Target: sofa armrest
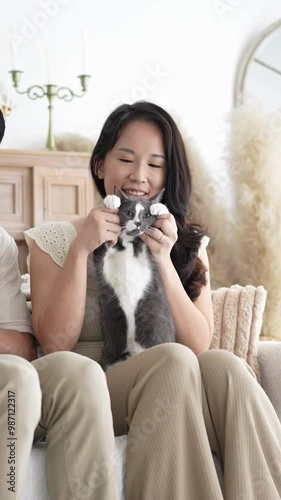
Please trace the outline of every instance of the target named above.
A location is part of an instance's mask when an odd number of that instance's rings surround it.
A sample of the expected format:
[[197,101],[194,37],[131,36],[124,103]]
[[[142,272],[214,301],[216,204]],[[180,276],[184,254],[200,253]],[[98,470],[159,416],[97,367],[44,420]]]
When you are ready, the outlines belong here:
[[261,376],[261,384],[268,396],[274,407],[280,421],[281,423],[281,383],[280,385],[281,377],[281,342],[267,341],[260,341],[259,343],[258,358]]

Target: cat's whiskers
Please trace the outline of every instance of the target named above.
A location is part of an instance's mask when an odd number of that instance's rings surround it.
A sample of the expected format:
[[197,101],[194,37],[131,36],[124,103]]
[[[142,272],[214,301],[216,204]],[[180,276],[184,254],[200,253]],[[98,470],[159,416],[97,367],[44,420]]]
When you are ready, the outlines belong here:
[[121,232],[120,230],[119,236],[120,236],[125,233],[126,229],[126,226],[122,226],[124,227],[121,226]]

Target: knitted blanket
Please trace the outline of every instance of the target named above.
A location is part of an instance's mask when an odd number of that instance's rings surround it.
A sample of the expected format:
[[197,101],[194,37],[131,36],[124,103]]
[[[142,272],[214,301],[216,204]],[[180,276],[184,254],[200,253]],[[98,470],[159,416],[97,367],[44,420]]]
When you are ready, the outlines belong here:
[[243,287],[239,285],[233,285],[228,288],[222,287],[212,292],[212,299],[214,315],[214,333],[210,349],[225,349],[244,359],[251,367],[255,373],[259,381],[260,379],[259,366],[257,357],[259,336],[261,332],[264,308],[265,308],[267,293],[263,286],[256,287],[249,285]]

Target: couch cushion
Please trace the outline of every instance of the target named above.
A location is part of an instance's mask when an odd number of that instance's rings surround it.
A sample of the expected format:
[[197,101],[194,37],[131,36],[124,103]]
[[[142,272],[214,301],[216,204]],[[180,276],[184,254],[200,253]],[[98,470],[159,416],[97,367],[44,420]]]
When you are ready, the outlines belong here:
[[260,379],[259,365],[257,356],[258,352],[259,336],[261,332],[263,314],[265,306],[267,293],[262,286],[256,287],[249,285],[244,287],[237,285],[233,285],[229,288],[220,288],[212,292],[212,299],[214,314],[214,333],[210,348],[213,349],[225,349],[246,360],[254,371],[259,381]]

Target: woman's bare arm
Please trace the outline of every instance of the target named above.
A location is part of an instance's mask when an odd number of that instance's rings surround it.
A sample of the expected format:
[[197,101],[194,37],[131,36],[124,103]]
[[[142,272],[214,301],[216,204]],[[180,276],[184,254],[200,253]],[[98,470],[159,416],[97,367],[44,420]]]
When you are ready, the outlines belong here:
[[13,354],[24,358],[29,361],[33,361],[37,357],[36,352],[36,345],[35,340],[30,333],[24,332],[19,332],[15,330],[3,329],[0,328],[0,354]]
[[34,241],[32,249],[30,265],[31,283],[32,318],[34,331],[43,350],[46,354],[51,352],[71,350],[77,341],[81,331],[85,311],[87,272],[87,254],[78,250],[75,244],[70,246],[66,260],[63,268],[59,267],[48,254],[41,250]]
[[158,216],[150,234],[144,234],[139,237],[147,243],[158,265],[169,303],[173,314],[176,326],[176,335],[177,341],[189,347],[194,353],[198,355],[207,350],[210,345],[213,333],[213,314],[210,285],[209,264],[206,250],[204,249],[200,254],[200,258],[207,269],[206,276],[207,285],[202,287],[200,295],[196,301],[192,302],[185,290],[170,257],[171,248],[177,240],[177,226],[174,218],[170,213]]
[[[209,349],[213,334],[214,325],[213,320],[213,313],[211,295],[209,270],[206,274],[207,284],[202,287],[200,295],[196,301],[192,302],[185,291],[178,275],[171,261],[169,265],[161,266],[160,271],[164,284],[171,309],[175,320],[177,341],[192,349],[194,353],[198,355]],[[201,252],[200,258],[208,270],[209,267],[208,259],[206,249]]]
[[48,254],[40,249],[34,241],[31,253],[31,264],[30,268],[31,280],[31,292],[33,325],[35,333],[45,353],[72,349],[76,343],[81,333],[85,312],[87,281],[87,260],[89,255],[104,242],[108,241],[115,245],[121,229],[117,210],[109,209],[104,206],[93,208],[85,219],[77,235],[71,243],[63,268],[57,265]]

